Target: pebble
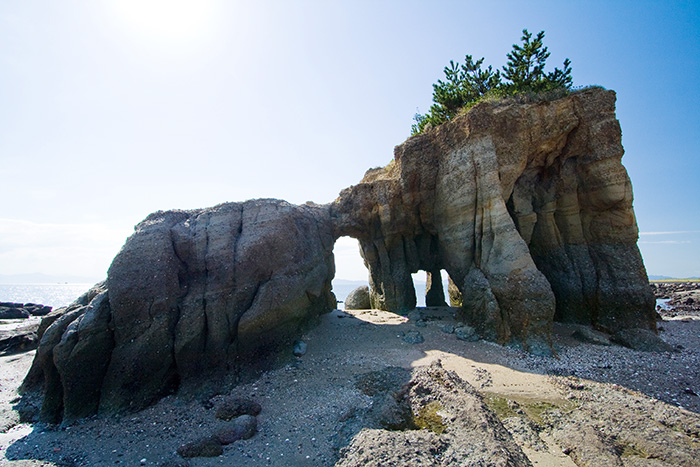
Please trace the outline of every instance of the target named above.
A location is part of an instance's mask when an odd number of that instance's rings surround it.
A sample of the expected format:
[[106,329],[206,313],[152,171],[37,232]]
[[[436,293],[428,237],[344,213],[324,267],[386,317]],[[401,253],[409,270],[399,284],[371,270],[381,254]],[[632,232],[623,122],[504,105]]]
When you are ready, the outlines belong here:
[[293,348],[293,352],[294,356],[299,357],[300,357],[306,354],[307,350],[307,345],[305,342],[301,341],[296,341]]

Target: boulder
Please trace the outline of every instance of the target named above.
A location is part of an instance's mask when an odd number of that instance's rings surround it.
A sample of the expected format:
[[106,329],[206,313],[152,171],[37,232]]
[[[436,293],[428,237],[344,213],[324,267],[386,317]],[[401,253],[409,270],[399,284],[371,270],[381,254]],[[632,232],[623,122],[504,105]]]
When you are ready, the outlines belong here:
[[230,397],[228,398],[224,398],[217,406],[215,415],[217,419],[226,420],[230,420],[245,415],[257,416],[261,412],[262,408],[257,402],[249,399]]
[[295,206],[280,200],[255,200],[242,203],[229,203],[202,210],[158,212],[151,215],[138,225],[112,263],[105,288],[95,295],[88,293],[61,314],[44,332],[34,365],[21,390],[25,392],[44,392],[41,418],[47,421],[71,420],[99,412],[108,413],[141,409],[168,393],[197,391],[205,384],[241,372],[247,365],[259,367],[274,350],[290,344],[323,313],[335,308],[335,298],[331,292],[334,264],[332,251],[335,240],[331,232],[329,207],[313,205]]
[[345,309],[352,310],[357,310],[370,309],[371,307],[370,301],[369,286],[360,286],[350,292],[345,300]]
[[214,436],[222,445],[227,445],[239,440],[244,440],[253,437],[257,431],[257,420],[255,416],[245,414],[233,419],[219,428]]
[[615,343],[635,350],[647,352],[678,352],[675,348],[665,342],[651,331],[644,329],[624,329],[617,332],[611,336],[610,340]]

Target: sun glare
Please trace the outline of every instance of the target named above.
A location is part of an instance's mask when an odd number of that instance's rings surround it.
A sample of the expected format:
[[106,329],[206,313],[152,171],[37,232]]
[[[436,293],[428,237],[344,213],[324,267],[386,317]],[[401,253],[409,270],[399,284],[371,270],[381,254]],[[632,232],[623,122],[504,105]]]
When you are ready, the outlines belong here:
[[205,37],[212,28],[217,15],[216,10],[217,2],[213,0],[114,0],[110,3],[118,17],[129,29],[146,39],[167,43],[189,42],[200,40]]

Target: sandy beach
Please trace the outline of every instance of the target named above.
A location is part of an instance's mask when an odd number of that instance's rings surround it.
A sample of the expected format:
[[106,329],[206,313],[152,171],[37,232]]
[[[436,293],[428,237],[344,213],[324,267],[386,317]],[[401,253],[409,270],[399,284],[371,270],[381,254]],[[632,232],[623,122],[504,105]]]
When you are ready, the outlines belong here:
[[[326,466],[336,463],[345,445],[369,422],[373,399],[362,392],[359,382],[366,375],[393,367],[403,368],[408,379],[411,369],[438,361],[475,387],[504,423],[534,465],[574,465],[584,447],[592,444],[586,437],[595,430],[600,451],[624,452],[625,465],[678,465],[679,456],[700,453],[700,368],[700,320],[677,319],[660,322],[660,338],[680,351],[672,353],[639,352],[618,346],[604,346],[584,343],[570,336],[576,327],[556,324],[553,339],[559,357],[539,357],[484,341],[464,342],[443,328],[455,325],[453,308],[422,308],[412,319],[378,310],[336,311],[323,316],[320,325],[302,337],[308,348],[304,356],[282,355],[276,367],[225,394],[208,394],[192,401],[170,396],[144,411],[119,417],[95,417],[64,427],[22,424],[13,406],[17,401],[16,390],[34,358],[32,352],[0,357],[0,464],[15,466],[149,465],[153,466],[276,465]],[[254,400],[262,406],[256,436],[227,445],[221,457],[182,459],[176,452],[180,445],[210,434],[223,423],[214,414],[223,401],[234,396]],[[581,439],[562,442],[563,419],[568,429],[582,433]],[[416,330],[425,340],[415,344],[405,342]],[[396,380],[397,390],[404,381]],[[652,455],[655,463],[646,463]]]

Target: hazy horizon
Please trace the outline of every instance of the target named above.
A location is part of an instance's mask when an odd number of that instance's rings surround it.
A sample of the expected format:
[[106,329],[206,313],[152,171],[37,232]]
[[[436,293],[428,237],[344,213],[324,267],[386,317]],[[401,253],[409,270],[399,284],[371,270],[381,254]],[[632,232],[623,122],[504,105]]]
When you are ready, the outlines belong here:
[[[548,71],[570,58],[575,86],[599,85],[617,92],[617,115],[623,131],[624,163],[633,184],[641,250],[649,276],[700,277],[700,217],[698,213],[700,161],[700,94],[696,83],[700,70],[700,2],[607,1],[574,2],[370,1],[229,2],[222,0],[110,0],[49,2],[28,0],[0,3],[0,81],[0,157],[4,194],[0,199],[0,274],[33,274],[104,279],[111,261],[140,220],[156,210],[204,208],[224,202],[277,197],[296,204],[332,202],[342,189],[359,182],[367,169],[388,164],[394,148],[408,137],[414,114],[430,109],[433,85],[451,59],[461,62],[468,53],[499,69],[524,28],[533,33],[544,29],[549,50]],[[361,280],[367,276],[355,242],[342,238],[336,245],[336,277]]]

